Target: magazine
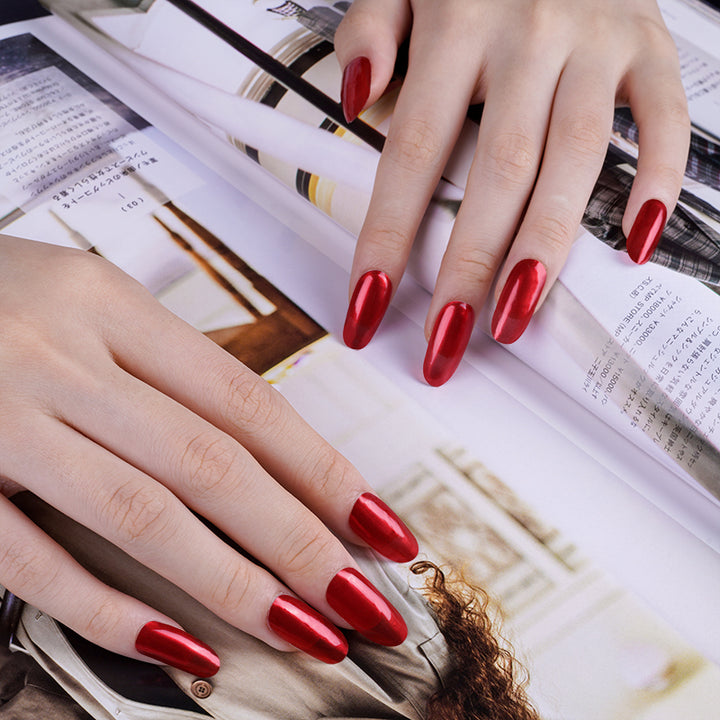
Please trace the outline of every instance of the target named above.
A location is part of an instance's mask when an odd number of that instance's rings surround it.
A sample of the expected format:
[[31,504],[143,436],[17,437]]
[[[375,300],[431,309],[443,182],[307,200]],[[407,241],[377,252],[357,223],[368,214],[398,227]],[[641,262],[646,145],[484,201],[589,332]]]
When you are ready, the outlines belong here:
[[[720,304],[713,289],[720,283],[720,186],[712,171],[720,156],[718,111],[720,60],[676,34],[696,132],[693,147],[706,162],[688,181],[678,210],[670,220],[654,260],[639,276],[622,255],[596,243],[593,234],[610,246],[624,248],[620,219],[632,174],[636,135],[628,115],[618,112],[614,146],[618,153],[609,155],[569,261],[551,298],[536,316],[532,330],[508,350],[688,484],[687,502],[695,508],[690,514],[713,517],[720,508],[720,407],[717,396],[720,367]],[[64,17],[119,60],[162,89],[173,100],[356,236],[367,208],[378,148],[391,117],[397,86],[361,115],[354,129],[344,126],[335,109],[340,79],[331,41],[347,3],[327,3],[308,8],[294,2],[224,3],[204,0],[199,18],[189,10],[194,2],[122,3],[87,0],[47,0],[47,6]],[[477,120],[469,119],[425,220],[409,271],[421,286],[431,289],[461,199],[477,132]],[[633,480],[633,486],[675,516],[673,493],[653,477]],[[720,524],[691,521],[694,531],[715,548],[720,547]],[[254,50],[238,49],[218,36],[215,21],[229,28]],[[303,88],[286,89],[288,71],[321,95],[320,101]],[[328,250],[349,268],[352,242],[342,249]],[[467,360],[482,367],[484,353],[474,353],[472,344]],[[169,38],[191,38],[192,52]],[[664,270],[658,263],[688,273],[694,280]],[[679,3],[667,3],[668,17]]]
[[[468,564],[472,578],[499,598],[514,640],[531,667],[533,697],[545,717],[675,717],[679,708],[692,717],[712,717],[720,675],[714,663],[720,633],[712,600],[717,597],[720,532],[717,380],[720,299],[709,286],[667,267],[631,267],[619,253],[583,230],[559,284],[513,356],[481,335],[470,347],[464,375],[439,392],[421,385],[410,367],[410,351],[422,358],[422,334],[402,320],[421,318],[457,201],[461,194],[462,144],[426,220],[411,279],[401,287],[374,349],[358,354],[343,347],[324,329],[340,327],[347,277],[334,263],[348,267],[378,152],[338,127],[327,133],[326,115],[302,98],[292,95],[169,3],[64,2],[48,3],[58,16],[2,27],[0,51],[1,130],[0,229],[8,234],[79,247],[100,253],[143,282],[159,300],[267,378],[354,463],[411,524],[429,557]],[[302,76],[337,96],[340,74],[329,43],[345,3],[324,3],[305,11],[299,3],[234,2],[238,27],[287,65],[309,64]],[[218,94],[256,103],[278,95],[273,117],[236,135],[212,116]],[[302,149],[324,147],[348,160],[342,168],[317,157],[276,156],[279,135],[302,124],[312,128]],[[699,188],[689,183],[687,213],[710,238],[716,223],[696,197],[712,206],[713,188]],[[391,116],[391,96],[369,111],[366,124],[381,131]],[[625,588],[639,585],[653,598],[673,629]],[[670,562],[671,554],[648,559],[647,539],[693,562]],[[632,168],[632,132],[617,140],[624,168]],[[674,523],[624,486],[628,482],[681,524]],[[386,353],[395,354],[394,370],[381,374],[375,367]],[[172,39],[191,31],[193,56]],[[221,18],[229,6],[208,1],[202,4]],[[638,580],[631,575],[655,564],[663,568]],[[582,552],[569,539],[577,532],[585,541]],[[557,506],[578,501],[567,513]]]

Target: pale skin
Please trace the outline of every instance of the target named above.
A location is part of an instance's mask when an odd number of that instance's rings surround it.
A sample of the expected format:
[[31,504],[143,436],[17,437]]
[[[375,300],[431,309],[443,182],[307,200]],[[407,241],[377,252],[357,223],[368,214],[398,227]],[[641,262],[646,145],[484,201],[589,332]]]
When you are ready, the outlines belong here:
[[[372,489],[353,466],[322,440],[273,389],[218,347],[160,306],[144,289],[108,263],[89,254],[0,235],[0,583],[92,641],[121,654],[138,657],[133,640],[147,621],[175,621],[96,580],[6,499],[23,487],[114,543],[197,598],[220,617],[277,648],[292,649],[267,626],[267,609],[280,593],[296,594],[340,627],[348,627],[326,603],[325,588],[339,569],[357,566],[337,536],[362,544],[347,523],[355,499]],[[516,261],[532,256],[549,271],[543,299],[564,262],[605,153],[616,102],[629,103],[640,129],[640,162],[622,225],[627,234],[643,202],[659,198],[671,211],[679,193],[690,130],[675,49],[652,0],[356,0],[337,34],[337,53],[342,66],[363,55],[373,65],[369,105],[381,95],[390,79],[398,44],[411,34],[410,62],[354,260],[351,287],[366,270],[382,268],[398,287],[416,231],[471,103],[486,102],[468,187],[428,310],[427,334],[444,303],[463,300],[477,310],[487,301],[494,279],[499,291]],[[232,551],[195,519],[189,509],[200,512],[273,571],[274,576]]]
[[342,68],[358,57],[368,57],[373,71],[368,106],[380,97],[390,80],[399,43],[410,37],[409,67],[398,100],[379,167],[367,216],[358,240],[350,281],[351,290],[367,270],[383,270],[397,289],[420,222],[458,136],[469,105],[485,103],[476,149],[462,204],[436,282],[425,326],[428,338],[440,309],[451,300],[469,303],[477,312],[486,301],[495,304],[512,268],[526,257],[541,261],[548,273],[538,307],[542,304],[567,257],[607,149],[615,105],[630,105],[641,135],[638,170],[623,218],[623,230],[627,236],[644,201],[658,199],[672,212],[680,190],[689,145],[690,127],[676,49],[653,0],[355,0],[336,34],[336,51]]
[[[266,626],[267,609],[279,594],[297,594],[337,625],[348,627],[324,600],[325,587],[339,569],[358,566],[335,534],[363,545],[347,524],[355,498],[371,489],[355,468],[304,423],[278,392],[205,337],[162,307],[145,289],[108,262],[87,253],[0,235],[0,472],[0,487],[8,497],[22,486],[107,539],[187,591],[225,620],[279,649],[292,649]],[[140,602],[113,590],[94,578],[0,495],[0,583],[92,641],[121,654],[138,657],[133,644],[139,629],[148,621],[175,622]],[[192,516],[188,507],[200,512],[276,573],[278,579],[229,548]]]

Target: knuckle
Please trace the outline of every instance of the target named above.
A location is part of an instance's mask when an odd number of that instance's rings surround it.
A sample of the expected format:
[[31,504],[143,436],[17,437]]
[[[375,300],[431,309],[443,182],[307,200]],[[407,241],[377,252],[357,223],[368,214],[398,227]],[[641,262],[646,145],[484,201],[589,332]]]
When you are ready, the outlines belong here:
[[276,560],[278,568],[282,568],[283,572],[295,576],[303,576],[312,577],[325,558],[332,557],[334,550],[334,542],[332,537],[318,521],[309,522],[306,513],[302,513],[302,515],[291,529],[286,533],[282,546],[278,551]]
[[329,445],[323,445],[319,447],[313,447],[307,455],[307,459],[304,466],[300,468],[301,477],[306,478],[305,482],[311,485],[314,493],[326,497],[331,497],[336,493],[337,489],[352,485],[352,477],[354,473],[354,468],[347,460]]
[[226,395],[226,418],[230,425],[236,427],[250,427],[256,430],[273,426],[280,418],[280,408],[276,398],[272,395],[273,391],[266,381],[253,373],[235,368],[231,371],[230,377],[222,385],[223,391]]
[[655,117],[661,121],[665,126],[669,126],[673,129],[677,129],[684,132],[689,136],[691,127],[691,122],[687,102],[684,94],[680,94],[667,99],[659,105]]
[[432,123],[422,118],[410,118],[396,128],[389,139],[388,150],[390,156],[401,169],[411,172],[420,172],[437,165],[441,156],[442,142],[439,132]]
[[496,258],[481,244],[464,248],[453,260],[453,275],[462,285],[466,284],[474,287],[490,283],[497,270]]
[[498,133],[490,142],[487,155],[490,160],[490,170],[496,183],[505,188],[513,189],[530,184],[534,179],[537,171],[538,163],[538,158],[533,148],[533,144],[528,136],[520,132]]
[[677,47],[670,34],[664,24],[653,16],[641,15],[634,18],[634,26],[642,39],[642,47],[644,51],[660,57],[664,56],[673,57],[677,55]]
[[18,540],[12,540],[0,546],[0,569],[2,569],[2,583],[28,598],[34,598],[53,585],[58,569],[50,566],[42,557],[26,544]]
[[534,235],[544,247],[550,250],[552,254],[564,254],[576,232],[577,228],[569,216],[566,214],[557,212],[544,214],[536,220],[532,229]]
[[116,629],[121,626],[123,619],[123,614],[117,603],[108,598],[96,605],[78,629],[81,635],[89,640],[100,639],[104,639],[116,635]]
[[249,595],[252,585],[247,566],[243,563],[234,562],[232,567],[224,567],[209,584],[209,598],[210,606],[220,608],[228,612],[237,612],[249,603]]
[[[365,241],[366,252],[370,255],[376,255],[380,261],[389,255],[396,256],[403,256],[411,244],[412,240],[408,233],[401,227],[401,220],[387,217],[376,218],[372,226],[368,231]],[[382,262],[376,264],[381,267],[386,263]]]
[[147,541],[151,539],[160,540],[167,534],[170,526],[169,500],[166,496],[166,492],[151,487],[139,486],[135,483],[126,483],[115,490],[106,504],[104,511],[108,524],[121,544],[127,548],[139,540]]
[[191,495],[200,499],[209,495],[216,497],[221,494],[226,494],[232,487],[237,476],[238,454],[236,445],[229,437],[208,431],[195,436],[186,444],[180,463],[180,473]]
[[675,194],[682,186],[684,179],[684,168],[669,164],[661,164],[653,167],[652,172],[653,182],[659,187],[666,188],[671,194]]
[[563,120],[560,127],[567,151],[582,160],[593,159],[604,155],[608,138],[609,128],[599,115],[591,112],[583,112],[573,115]]

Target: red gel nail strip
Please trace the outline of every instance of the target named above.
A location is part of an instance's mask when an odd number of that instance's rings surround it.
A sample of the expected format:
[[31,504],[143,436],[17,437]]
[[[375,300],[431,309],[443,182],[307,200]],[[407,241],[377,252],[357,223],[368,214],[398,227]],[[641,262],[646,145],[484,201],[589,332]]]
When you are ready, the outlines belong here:
[[217,673],[220,665],[218,656],[211,648],[188,633],[176,627],[155,621],[151,621],[145,624],[138,634],[135,643],[136,650],[146,656],[201,678],[211,677]]
[[642,206],[634,222],[626,243],[628,255],[636,264],[643,264],[649,260],[658,244],[667,220],[667,210],[664,204],[657,200],[648,200]]
[[547,274],[544,265],[537,260],[527,259],[521,261],[515,265],[508,278],[498,301],[492,320],[491,329],[493,337],[500,343],[509,344],[516,341],[526,329],[530,321],[545,284]]
[[281,595],[274,600],[268,615],[268,624],[278,636],[297,648],[317,659],[329,664],[339,663],[348,653],[347,641],[340,631],[319,613],[299,599],[286,595]]
[[344,69],[341,90],[341,102],[345,118],[347,122],[353,121],[363,109],[369,97],[371,82],[371,63],[367,57],[359,57],[350,62]]
[[348,347],[355,349],[361,349],[368,344],[378,327],[388,307],[392,293],[392,285],[389,278],[383,271],[374,270],[365,273],[359,280],[354,290],[348,309],[343,332],[343,340]]
[[386,646],[393,646],[401,644],[407,636],[407,628],[403,619],[399,613],[375,587],[361,574],[353,568],[346,568],[337,573],[329,583],[326,593],[326,599],[331,607],[356,630],[370,641]]
[[436,319],[428,345],[423,366],[423,372],[426,382],[432,386],[439,386],[447,382],[456,370],[461,360],[471,336],[474,324],[474,311],[470,305],[460,302],[451,302],[443,307]]
[[418,550],[418,544],[413,534],[394,512],[379,498],[371,493],[364,493],[357,500],[353,506],[349,519],[350,528],[371,547],[389,559],[398,562],[408,562],[416,557]]

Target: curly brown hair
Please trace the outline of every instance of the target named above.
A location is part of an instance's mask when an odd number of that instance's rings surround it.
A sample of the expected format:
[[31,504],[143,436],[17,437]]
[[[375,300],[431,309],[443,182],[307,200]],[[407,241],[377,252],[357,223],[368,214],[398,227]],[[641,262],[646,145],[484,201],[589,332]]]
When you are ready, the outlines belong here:
[[429,561],[418,561],[409,568],[417,576],[433,571],[426,580],[424,594],[437,617],[438,625],[448,644],[451,658],[451,669],[444,681],[443,687],[429,699],[427,711],[428,720],[541,720],[527,699],[524,689],[527,679],[508,647],[501,647],[498,631],[488,612],[489,600],[487,593],[459,578],[448,581],[442,570]]

